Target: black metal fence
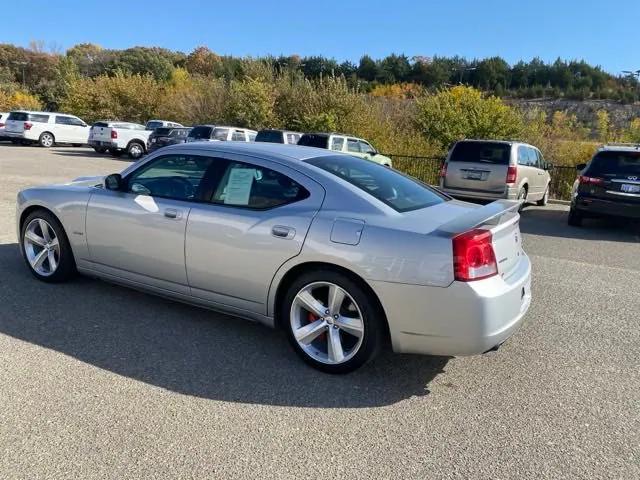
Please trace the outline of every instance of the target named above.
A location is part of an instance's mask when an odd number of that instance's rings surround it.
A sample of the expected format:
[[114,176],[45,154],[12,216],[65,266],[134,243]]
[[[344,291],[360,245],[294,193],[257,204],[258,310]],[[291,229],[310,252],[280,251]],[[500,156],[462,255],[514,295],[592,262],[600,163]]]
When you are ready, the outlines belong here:
[[[392,160],[394,168],[419,179],[431,185],[438,185],[439,179],[439,175],[444,159],[443,157],[428,157],[387,154]],[[550,194],[550,198],[565,200],[569,200],[571,189],[577,174],[575,167],[563,166],[554,166],[550,172],[551,177]]]

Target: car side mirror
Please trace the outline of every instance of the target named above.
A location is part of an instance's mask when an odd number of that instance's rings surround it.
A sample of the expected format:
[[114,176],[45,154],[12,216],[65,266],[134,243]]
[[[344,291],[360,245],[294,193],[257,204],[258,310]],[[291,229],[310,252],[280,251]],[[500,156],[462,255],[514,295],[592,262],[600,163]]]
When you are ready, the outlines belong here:
[[585,169],[586,168],[586,164],[585,163],[581,163],[581,164],[576,165],[576,169],[577,171],[581,171]]
[[122,190],[123,184],[123,180],[121,174],[115,173],[117,174],[111,174],[104,178],[104,185],[106,189],[111,190],[118,191]]

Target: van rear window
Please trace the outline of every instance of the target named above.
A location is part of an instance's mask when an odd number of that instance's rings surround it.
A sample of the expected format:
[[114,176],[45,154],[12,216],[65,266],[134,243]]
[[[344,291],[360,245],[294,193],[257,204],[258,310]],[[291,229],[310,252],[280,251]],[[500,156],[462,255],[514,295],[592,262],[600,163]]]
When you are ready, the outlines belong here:
[[23,112],[10,112],[9,117],[8,115],[8,120],[21,121],[28,121],[28,114]]
[[620,151],[604,151],[596,154],[585,172],[585,175],[597,177],[598,176],[608,177],[623,176],[640,176],[640,152]]
[[510,159],[511,145],[497,142],[477,142],[464,141],[456,143],[449,158],[449,162],[464,162],[490,164],[508,165]]
[[297,145],[314,147],[326,149],[328,148],[328,135],[310,134],[303,134]]

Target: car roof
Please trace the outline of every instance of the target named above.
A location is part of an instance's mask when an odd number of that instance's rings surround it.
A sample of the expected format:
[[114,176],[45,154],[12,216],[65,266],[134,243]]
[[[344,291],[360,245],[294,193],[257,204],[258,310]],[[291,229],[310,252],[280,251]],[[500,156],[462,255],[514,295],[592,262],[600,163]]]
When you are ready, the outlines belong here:
[[310,132],[308,133],[303,134],[306,135],[312,135],[327,136],[336,135],[353,138],[359,140],[365,140],[355,135],[337,132]]
[[72,114],[59,112],[39,111],[22,110],[18,109],[20,110],[13,110],[8,113],[21,113],[36,114],[57,115],[61,115],[79,118],[76,115]]
[[611,151],[632,152],[636,152],[640,151],[640,144],[628,143],[614,143],[610,144],[605,144],[598,148],[598,151]]
[[509,145],[521,145],[531,147],[539,150],[539,148],[533,145],[529,144],[525,142],[510,140],[483,139],[462,139],[455,142],[454,144],[465,142],[478,142],[478,143],[482,142],[499,143]]

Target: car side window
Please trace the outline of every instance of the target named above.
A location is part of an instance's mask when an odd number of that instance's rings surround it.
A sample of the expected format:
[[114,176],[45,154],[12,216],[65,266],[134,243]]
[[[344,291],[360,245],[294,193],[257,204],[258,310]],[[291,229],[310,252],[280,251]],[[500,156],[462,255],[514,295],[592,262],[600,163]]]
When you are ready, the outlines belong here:
[[345,139],[342,137],[333,137],[331,141],[331,145],[330,149],[333,150],[338,151],[342,151],[344,144]]
[[126,191],[134,194],[181,200],[194,200],[199,198],[198,193],[202,180],[214,160],[213,158],[187,155],[167,155],[155,159],[136,170],[126,178]]
[[257,134],[257,132],[249,132],[248,134],[249,140],[250,142],[254,142],[256,138]]
[[71,117],[63,116],[56,116],[55,119],[55,123],[58,124],[67,125],[71,125],[70,121],[71,119]]
[[376,151],[375,150],[371,145],[364,141],[359,141],[359,144],[361,153],[372,154]]
[[529,161],[528,165],[531,167],[537,168],[538,166],[538,159],[536,151],[532,148],[528,148],[528,155]]
[[358,140],[353,139],[347,139],[347,151],[355,153],[360,153],[360,149]]
[[290,144],[297,144],[299,139],[300,139],[300,135],[291,133],[288,133],[287,136],[287,143]]
[[519,146],[518,149],[518,155],[517,157],[518,161],[518,165],[527,166],[528,166],[529,162],[529,157],[528,148],[524,146]]
[[229,161],[218,185],[209,200],[213,203],[237,207],[242,207],[254,209],[266,209],[273,208],[298,201],[308,197],[309,193],[306,189],[285,175],[262,166],[233,161]]
[[545,169],[546,167],[546,163],[543,156],[541,152],[537,150],[535,150],[537,158],[537,167],[541,169]]
[[242,141],[242,142],[246,141],[245,132],[241,130],[234,130],[232,136],[232,141]]
[[28,119],[32,122],[48,123],[50,118],[49,115],[37,114],[29,114]]
[[214,128],[212,138],[216,140],[226,141],[228,137],[229,129],[225,128]]

